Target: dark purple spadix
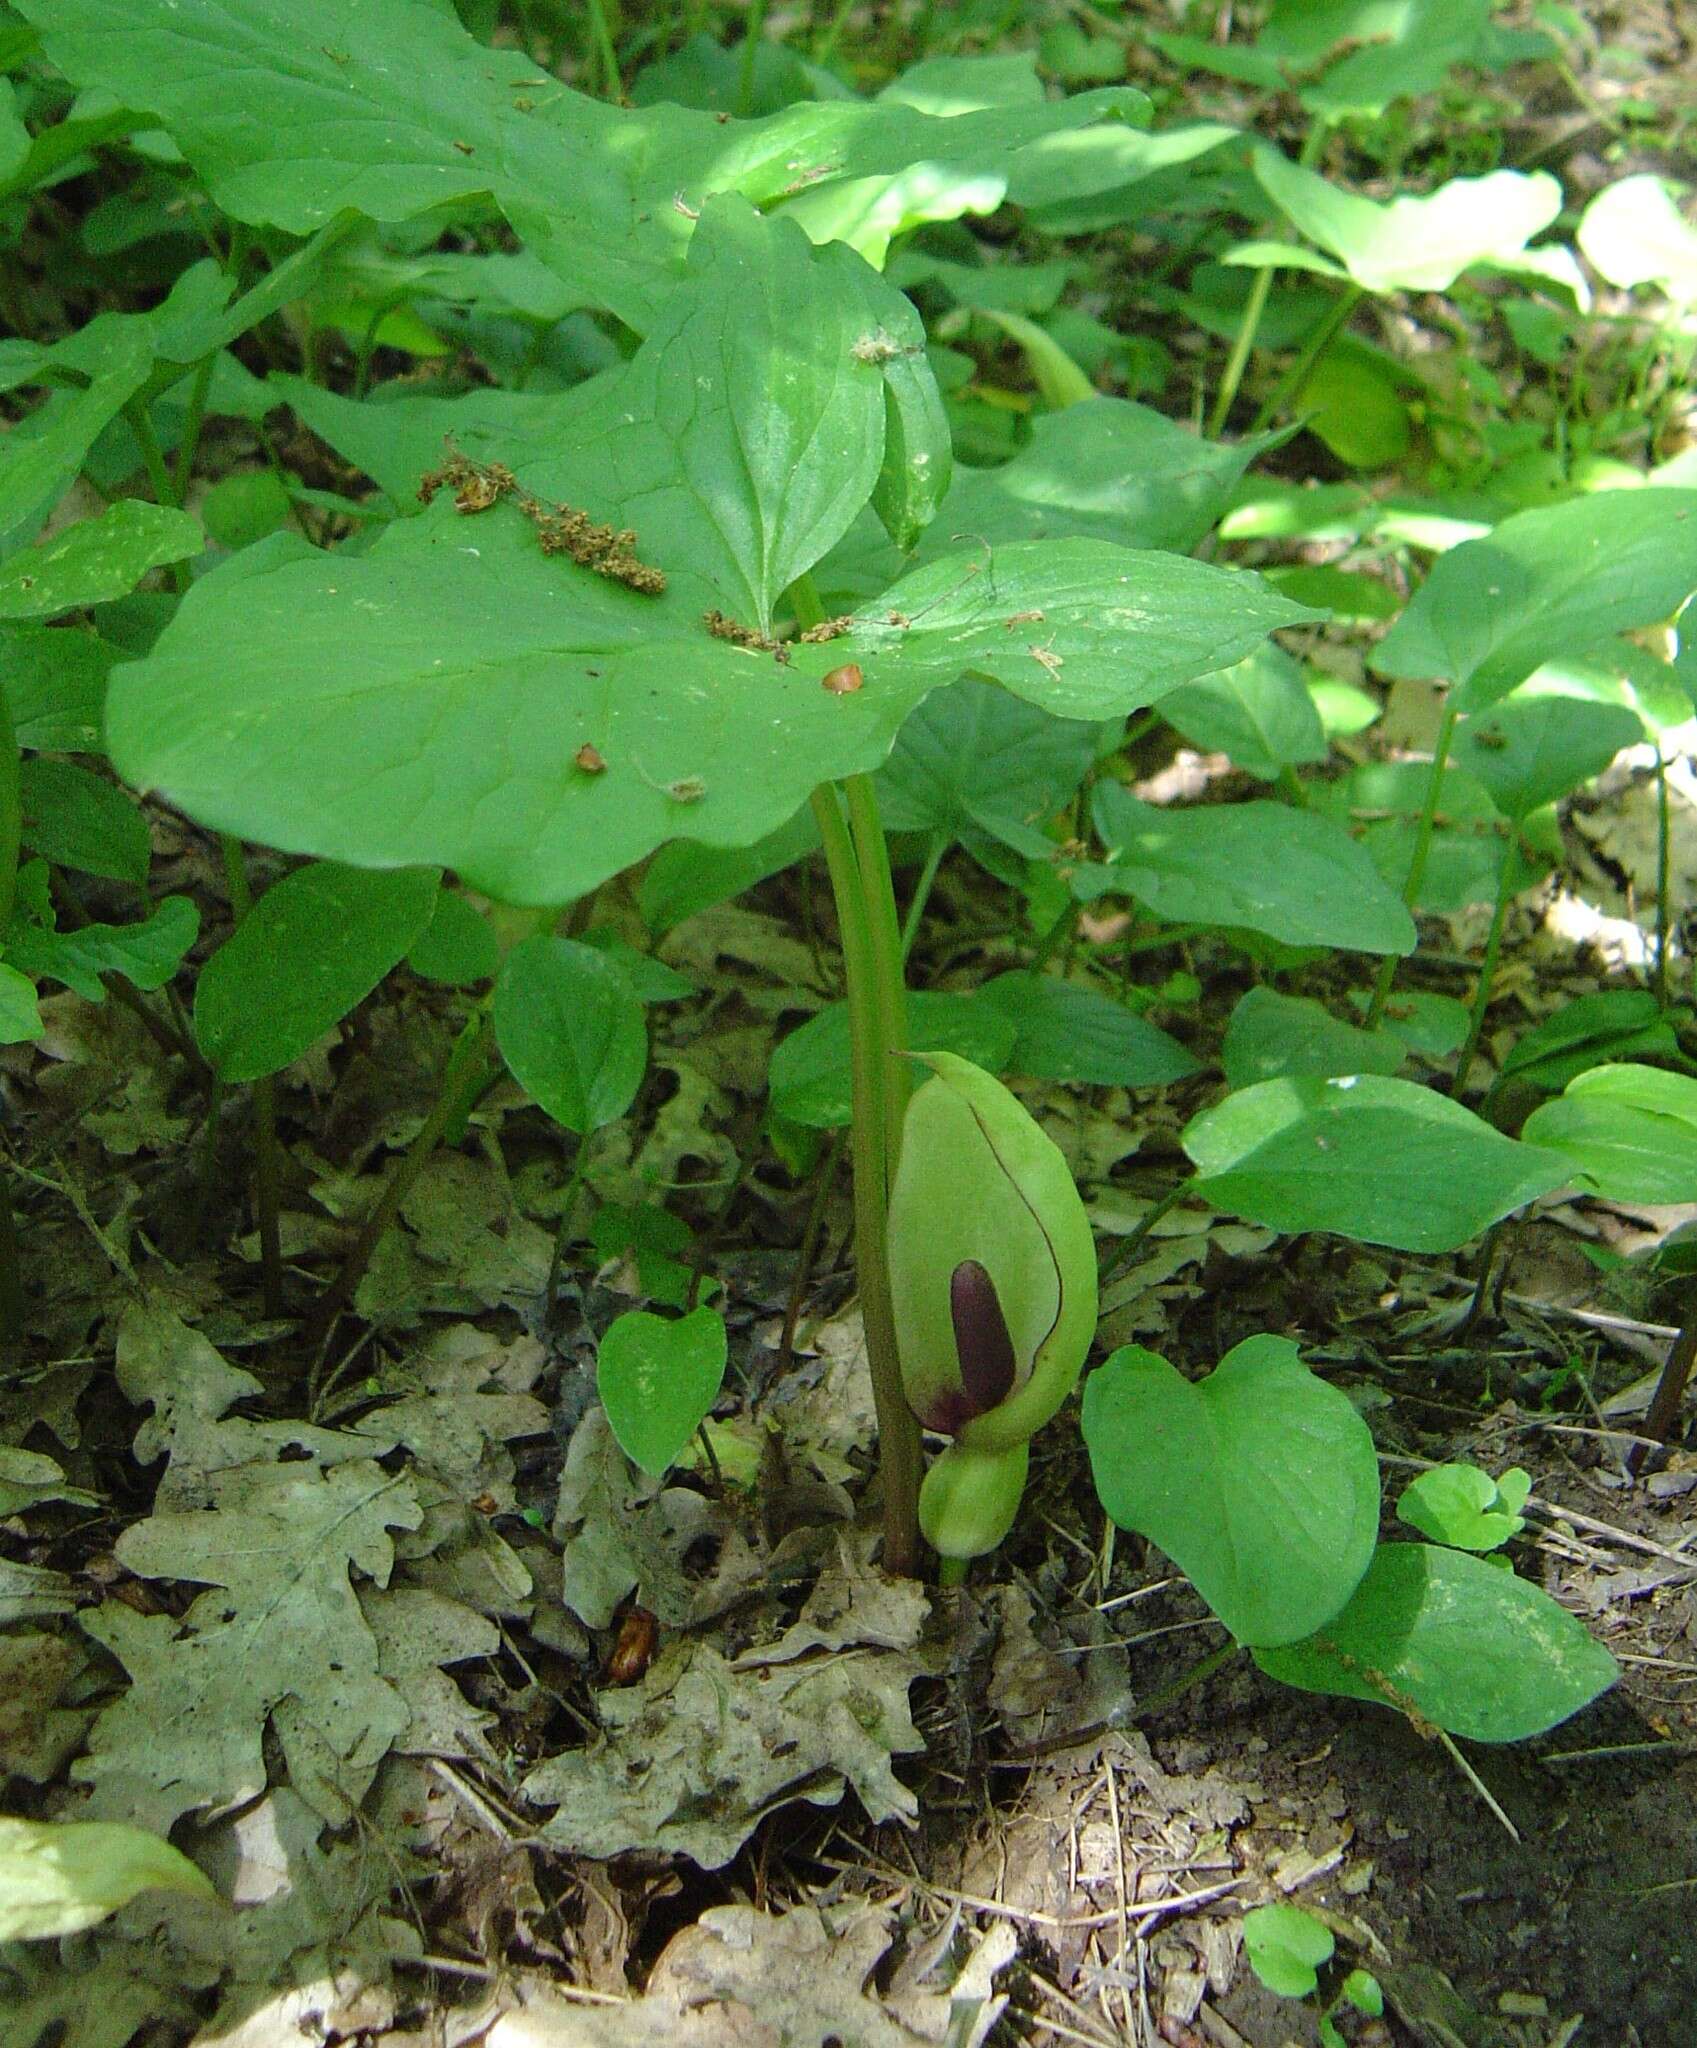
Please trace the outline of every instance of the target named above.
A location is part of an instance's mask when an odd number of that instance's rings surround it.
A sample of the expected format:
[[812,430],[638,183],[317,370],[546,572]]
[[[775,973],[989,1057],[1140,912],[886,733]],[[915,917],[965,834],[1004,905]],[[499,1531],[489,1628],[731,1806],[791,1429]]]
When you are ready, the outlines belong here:
[[1000,1404],[1013,1390],[1017,1368],[1012,1339],[993,1279],[985,1266],[974,1258],[957,1263],[950,1278],[950,1310],[959,1362],[966,1419],[985,1413]]

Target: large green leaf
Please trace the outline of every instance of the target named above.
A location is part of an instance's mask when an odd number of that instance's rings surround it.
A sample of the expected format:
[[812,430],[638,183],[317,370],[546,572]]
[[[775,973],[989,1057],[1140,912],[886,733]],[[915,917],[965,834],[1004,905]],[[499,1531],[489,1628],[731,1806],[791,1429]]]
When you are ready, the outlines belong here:
[[1118,1350],[1085,1384],[1082,1425],[1098,1495],[1113,1521],[1151,1539],[1180,1567],[1231,1633],[1244,1643],[1290,1643],[1310,1635],[1344,1607],[1373,1556],[1379,1516],[1378,1465],[1370,1431],[1347,1396],[1313,1375],[1289,1339],[1260,1334],[1239,1344],[1200,1382],[1190,1382],[1164,1359],[1137,1346]]
[[1376,1702],[1420,1717],[1465,1738],[1485,1742],[1520,1741],[1554,1726],[1581,1709],[1614,1682],[1619,1673],[1612,1656],[1540,1588],[1479,1558],[1451,1549],[1397,1543],[1381,1545],[1348,1606],[1306,1643],[1255,1651],[1256,1661],[1269,1675],[1305,1690]]
[[380,220],[400,220],[490,192],[528,242],[589,303],[605,304],[641,332],[661,305],[706,195],[734,189],[760,205],[837,181],[906,175],[914,165],[1001,174],[978,202],[988,208],[1025,144],[1101,120],[1138,114],[1144,96],[1128,89],[937,115],[894,100],[802,102],[755,122],[672,105],[627,109],[588,99],[542,74],[524,52],[478,44],[438,0],[293,0],[176,0],[23,0],[22,12],[40,27],[48,55],[79,86],[105,86],[123,105],[155,113],[229,215],[307,234],[350,206]]
[[1488,1225],[1564,1182],[1569,1168],[1528,1145],[1505,1138],[1463,1106],[1406,1080],[1367,1075],[1332,1079],[1280,1078],[1239,1090],[1188,1123],[1181,1140],[1201,1177],[1196,1190],[1207,1200],[1283,1232],[1323,1230],[1402,1249],[1428,1252],[1455,1251]]
[[1328,740],[1317,708],[1297,663],[1278,646],[1269,643],[1231,668],[1203,678],[1169,694],[1162,702],[1162,717],[1195,746],[1228,754],[1234,766],[1264,781],[1275,781],[1286,767],[1325,760]]
[[0,619],[43,619],[129,594],[151,569],[198,555],[206,544],[198,522],[179,510],[125,497],[99,515],[80,521],[42,545],[17,551],[0,568]]
[[1514,515],[1485,536],[1463,542],[1440,557],[1405,612],[1371,658],[1378,671],[1393,677],[1442,678],[1452,685],[1459,708],[1472,713],[1493,704],[1546,662],[1599,648],[1623,631],[1669,619],[1697,587],[1697,492],[1648,488],[1638,491],[1604,493]]
[[1589,203],[1576,235],[1580,248],[1592,265],[1612,284],[1629,288],[1653,283],[1682,306],[1697,303],[1697,234],[1678,209],[1669,182],[1653,174],[1643,173],[1620,179],[1597,194]]
[[[796,650],[788,665],[710,636],[700,621],[714,587],[687,567],[697,550],[723,557],[704,519],[659,556],[672,579],[664,598],[645,598],[539,549],[531,525],[505,504],[466,522],[442,499],[422,518],[401,522],[364,558],[327,558],[284,536],[258,545],[196,584],[149,659],[113,674],[107,728],[114,760],[131,784],[160,791],[201,821],[279,846],[363,863],[450,865],[474,886],[512,903],[566,903],[674,836],[745,845],[784,825],[820,781],[878,767],[908,713],[933,689],[972,669],[1067,717],[1098,718],[1129,710],[1246,653],[1271,629],[1311,617],[1247,575],[1099,542],[1024,543],[923,568],[858,613],[843,639]],[[864,687],[843,695],[820,687],[826,673],[849,663],[863,668]],[[597,516],[623,514],[602,498]]]
[[48,861],[91,874],[144,885],[150,864],[151,844],[147,819],[128,795],[75,763],[36,757],[20,763],[20,790],[23,806],[23,844]]
[[1611,1199],[1652,1204],[1688,1203],[1697,1200],[1697,1079],[1635,1063],[1594,1065],[1571,1081],[1562,1096],[1537,1108],[1523,1126],[1523,1139],[1530,1145],[1549,1149],[1569,1176],[1581,1177]]
[[[1368,292],[1445,291],[1472,265],[1482,262],[1505,268],[1539,268],[1525,248],[1529,238],[1554,222],[1563,202],[1560,183],[1546,172],[1497,171],[1480,178],[1454,178],[1429,195],[1403,194],[1383,205],[1344,190],[1265,147],[1254,154],[1254,174],[1271,200],[1307,235],[1337,259],[1337,266],[1321,266],[1282,249],[1273,260],[1332,270]],[[1258,250],[1279,246],[1250,244],[1231,253],[1227,261],[1258,261]]]
[[1100,727],[1090,722],[1059,719],[996,685],[965,678],[932,694],[907,721],[879,780],[880,806],[887,830],[939,832],[971,842],[983,835],[1022,846],[1037,833],[1038,824],[1072,796],[1096,756]]
[[1093,804],[1096,829],[1113,854],[1108,866],[1077,871],[1074,892],[1087,897],[1113,892],[1134,896],[1162,919],[1246,928],[1295,945],[1338,946],[1376,953],[1407,953],[1415,947],[1415,929],[1406,909],[1363,851],[1338,824],[1312,813],[1265,801],[1184,810],[1145,805],[1119,783],[1099,783]]
[[1637,714],[1623,705],[1598,704],[1584,698],[1544,694],[1512,697],[1461,724],[1454,739],[1454,758],[1484,785],[1497,809],[1519,822],[1544,805],[1570,793],[1607,766],[1621,750],[1642,741],[1645,729]]
[[563,1127],[584,1136],[625,1113],[641,1084],[647,1061],[647,1035],[642,1006],[620,969],[598,949],[559,937],[539,935],[523,941],[509,953],[496,983],[494,1013],[497,1042],[509,1069],[533,1098]]
[[1325,1077],[1359,1074],[1394,1074],[1407,1058],[1407,1046],[1388,1029],[1369,1031],[1341,1020],[1312,998],[1286,995],[1265,987],[1253,987],[1239,1000],[1228,1021],[1220,1056],[1229,1086],[1238,1090],[1276,1077],[1301,1075]]
[[[772,1109],[796,1123],[822,1128],[847,1126],[852,1116],[851,1035],[847,1004],[839,1001],[826,1007],[778,1043],[770,1064],[769,1092]],[[1018,1034],[1018,1026],[1002,1009],[973,995],[921,992],[908,997],[909,1048],[915,1052],[950,1051],[993,1073],[1007,1069]]]
[[1007,1059],[1008,1070],[1024,1075],[1096,1085],[1147,1087],[1167,1085],[1198,1071],[1198,1063],[1181,1043],[1102,990],[1041,973],[1013,972],[994,977],[978,991],[978,1001],[993,1005],[1012,1021],[1018,1033]]
[[[1269,443],[1265,436],[1231,444],[1207,440],[1136,402],[1094,396],[1033,420],[1030,441],[1007,462],[993,469],[958,468],[941,510],[914,552],[914,562],[926,562],[959,546],[964,535],[994,548],[1018,539],[1093,537],[1135,547],[1189,552],[1220,517],[1245,470]],[[899,572],[900,562],[884,537],[863,522],[821,568],[821,582],[831,589],[873,590]]]
[[196,991],[194,1023],[198,1045],[223,1080],[247,1082],[275,1072],[300,1056],[356,1006],[403,957],[432,918],[439,877],[431,870],[373,872],[323,862],[298,869],[270,888],[201,972]]

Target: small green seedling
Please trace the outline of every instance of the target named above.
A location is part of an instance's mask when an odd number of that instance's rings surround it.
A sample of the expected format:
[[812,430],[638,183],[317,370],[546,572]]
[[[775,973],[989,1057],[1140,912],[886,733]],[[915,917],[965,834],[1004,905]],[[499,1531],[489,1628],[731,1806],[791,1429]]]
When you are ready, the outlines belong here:
[[1530,1474],[1516,1466],[1494,1479],[1478,1467],[1462,1462],[1437,1466],[1411,1482],[1398,1501],[1398,1518],[1435,1542],[1475,1553],[1497,1552],[1525,1527],[1523,1511],[1531,1490]]
[[1378,2018],[1383,2012],[1383,1991],[1371,1972],[1358,1967],[1341,1976],[1328,1996],[1321,1992],[1321,1972],[1331,1979],[1336,1973],[1327,1968],[1333,1961],[1336,1945],[1332,1930],[1317,1916],[1291,1904],[1276,1903],[1252,1909],[1245,1915],[1243,1929],[1245,1950],[1254,1973],[1264,1986],[1278,1995],[1303,2000],[1314,2005],[1322,2048],[1346,2048],[1332,2015],[1345,2005],[1366,2017]]

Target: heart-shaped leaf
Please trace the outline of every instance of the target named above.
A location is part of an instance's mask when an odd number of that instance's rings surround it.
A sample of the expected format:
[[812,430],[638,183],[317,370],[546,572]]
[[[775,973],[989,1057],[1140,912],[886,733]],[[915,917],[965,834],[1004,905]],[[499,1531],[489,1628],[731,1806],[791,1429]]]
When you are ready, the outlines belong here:
[[978,1002],[992,1004],[1013,1022],[1017,1035],[1006,1062],[1009,1070],[1023,1075],[1102,1086],[1151,1087],[1167,1085],[1198,1071],[1198,1063],[1180,1042],[1101,990],[1046,974],[1014,972],[993,978],[978,993]]
[[1513,820],[1522,820],[1545,804],[1570,793],[1609,764],[1620,751],[1644,740],[1643,722],[1629,708],[1550,694],[1509,698],[1463,722],[1455,734],[1454,758],[1483,784],[1498,809]]
[[1144,804],[1119,783],[1103,782],[1096,789],[1092,811],[1098,832],[1114,855],[1109,867],[1078,870],[1073,889],[1083,897],[1118,891],[1135,897],[1158,916],[1174,922],[1201,922],[1249,929],[1294,945],[1342,946],[1375,953],[1407,953],[1415,947],[1415,929],[1404,905],[1348,834],[1331,820],[1265,800],[1182,811]]
[[1284,1078],[1242,1089],[1191,1120],[1181,1141],[1202,1177],[1195,1191],[1209,1202],[1281,1231],[1327,1230],[1368,1242],[1425,1252],[1454,1251],[1493,1222],[1561,1184],[1570,1169],[1533,1146],[1505,1138],[1463,1106],[1409,1081],[1367,1075],[1326,1079]]
[[1600,648],[1621,632],[1670,618],[1697,587],[1697,492],[1652,488],[1629,492],[1608,492],[1514,515],[1482,537],[1465,541],[1442,555],[1400,619],[1372,656],[1373,666],[1388,677],[1442,678],[1450,683],[1459,709],[1474,713],[1496,702],[1548,661]]
[[618,966],[598,949],[560,937],[538,934],[513,947],[503,964],[495,987],[494,1024],[500,1052],[513,1076],[556,1122],[582,1137],[625,1114],[640,1086],[647,1064],[647,1036],[642,1004]]
[[1289,1643],[1311,1634],[1344,1606],[1372,1557],[1378,1522],[1378,1466],[1370,1432],[1347,1397],[1312,1374],[1288,1339],[1262,1334],[1238,1344],[1202,1382],[1189,1382],[1165,1360],[1136,1346],[1117,1351],[1085,1384],[1082,1425],[1098,1496],[1115,1523],[1149,1537],[1184,1571],[1222,1622],[1242,1643]]
[[1611,1199],[1652,1204],[1686,1203],[1697,1199],[1697,1079],[1633,1063],[1594,1065],[1571,1081],[1560,1098],[1542,1105],[1527,1118],[1522,1134],[1526,1144],[1548,1150],[1569,1177],[1581,1177]]
[[723,1320],[714,1310],[704,1307],[672,1320],[646,1311],[626,1312],[609,1326],[599,1345],[596,1383],[610,1425],[621,1448],[643,1471],[658,1477],[669,1468],[711,1410],[722,1385],[727,1357],[727,1338]]
[[1256,1661],[1270,1676],[1302,1689],[1384,1704],[1414,1714],[1464,1738],[1485,1742],[1520,1741],[1559,1724],[1608,1688],[1620,1674],[1612,1656],[1542,1589],[1473,1555],[1419,1544],[1382,1544],[1349,1604],[1308,1642],[1255,1650]]

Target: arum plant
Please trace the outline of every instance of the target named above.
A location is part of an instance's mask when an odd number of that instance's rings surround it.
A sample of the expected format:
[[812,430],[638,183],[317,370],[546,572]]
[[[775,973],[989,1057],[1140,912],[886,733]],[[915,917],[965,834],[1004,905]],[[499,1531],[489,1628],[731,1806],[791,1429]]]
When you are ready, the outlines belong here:
[[945,1581],[960,1576],[968,1560],[999,1545],[1012,1525],[1026,1481],[1029,1439],[1061,1406],[1078,1378],[1096,1330],[1097,1274],[1093,1235],[1070,1170],[1061,1152],[1002,1083],[957,1055],[939,1051],[923,1057],[933,1072],[909,1102],[889,1211],[888,1266],[903,1389],[909,1405],[927,1427],[954,1439],[928,1470],[919,1498],[919,1519],[926,1539],[942,1558]]

